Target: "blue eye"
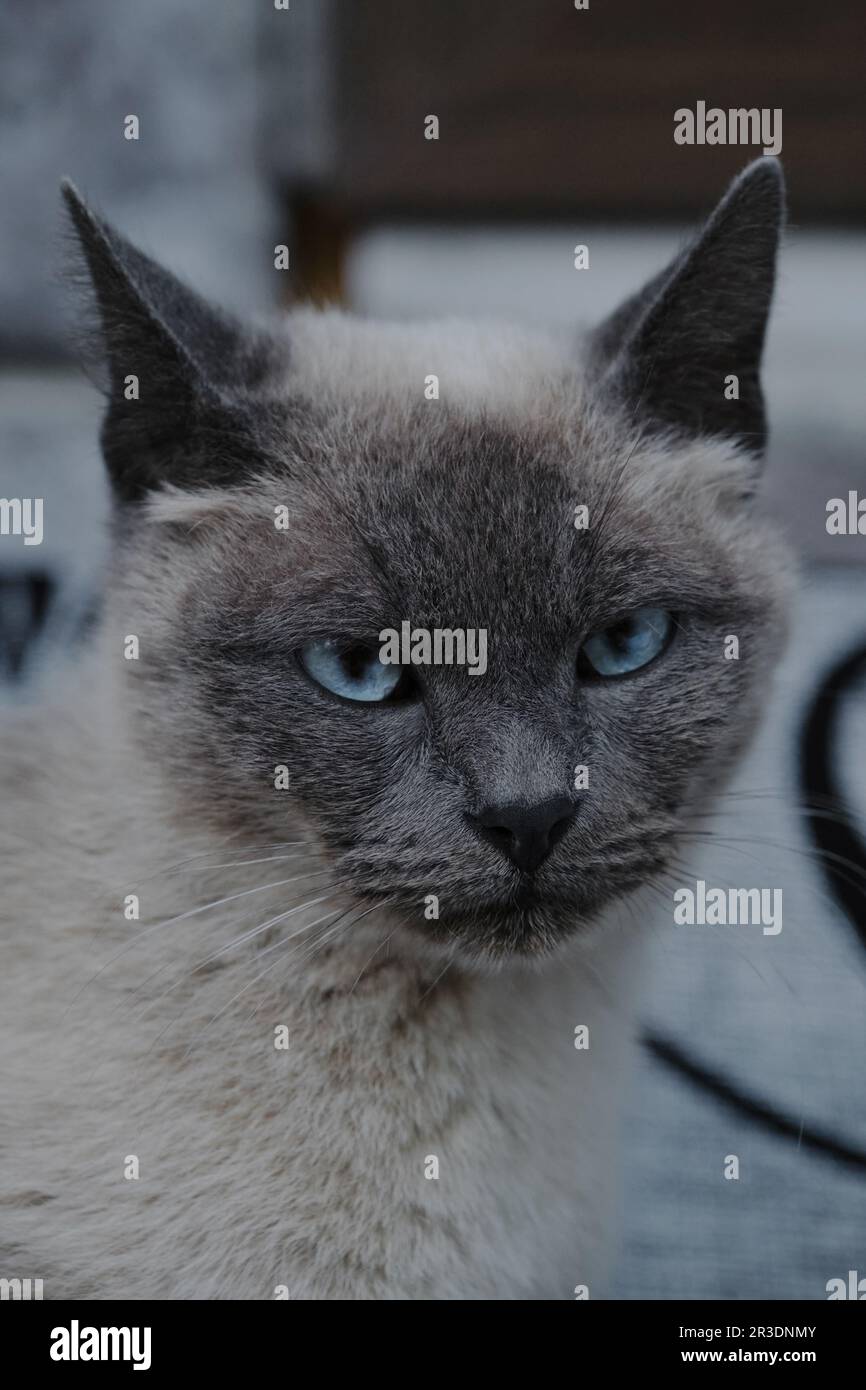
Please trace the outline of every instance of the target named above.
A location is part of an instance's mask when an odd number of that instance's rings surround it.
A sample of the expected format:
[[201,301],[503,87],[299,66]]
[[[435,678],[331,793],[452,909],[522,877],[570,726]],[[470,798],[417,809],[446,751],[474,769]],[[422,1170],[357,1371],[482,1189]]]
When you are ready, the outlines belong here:
[[301,663],[310,677],[323,688],[345,699],[365,703],[375,703],[391,699],[405,688],[407,672],[400,666],[383,664],[380,660],[378,648],[332,639],[324,639],[307,642],[300,652]]
[[666,647],[673,627],[673,616],[664,610],[648,607],[637,609],[615,625],[588,638],[580,651],[578,663],[584,674],[606,677],[620,676],[637,670],[646,665]]

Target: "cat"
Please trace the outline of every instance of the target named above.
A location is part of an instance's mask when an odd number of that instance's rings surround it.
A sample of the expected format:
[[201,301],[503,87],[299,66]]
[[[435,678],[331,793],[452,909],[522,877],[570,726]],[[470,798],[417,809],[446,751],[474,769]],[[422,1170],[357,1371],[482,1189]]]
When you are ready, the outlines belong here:
[[[754,499],[766,437],[760,366],[785,206],[780,166],[766,157],[748,167],[672,264],[585,338],[494,324],[387,325],[307,308],[245,328],[203,301],[91,211],[70,184],[63,190],[93,286],[107,377],[102,446],[113,493],[112,552],[97,632],[68,680],[37,708],[5,718],[2,769],[5,818],[3,1100],[0,1253],[3,1274],[42,1277],[46,1298],[498,1300],[597,1298],[608,1292],[616,1240],[620,1118],[632,1068],[646,937],[672,917],[665,885],[681,831],[710,804],[748,743],[784,640],[792,567]],[[377,636],[404,624],[486,632],[484,674],[455,665],[383,666]],[[724,659],[729,635],[739,637],[739,660]],[[440,378],[439,400],[424,394],[430,373]]]

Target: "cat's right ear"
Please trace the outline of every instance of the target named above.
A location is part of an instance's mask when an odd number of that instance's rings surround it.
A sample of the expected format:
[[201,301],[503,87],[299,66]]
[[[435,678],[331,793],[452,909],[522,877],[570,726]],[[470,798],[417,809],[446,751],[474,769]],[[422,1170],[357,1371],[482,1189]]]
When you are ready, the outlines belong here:
[[102,429],[102,446],[115,496],[124,501],[135,501],[167,481],[182,488],[230,482],[238,464],[223,449],[202,447],[202,436],[208,428],[211,440],[220,437],[213,417],[228,410],[239,392],[261,382],[268,368],[267,340],[248,332],[226,314],[211,305],[133,245],[88,207],[72,184],[65,180],[61,189],[84,257],[95,300],[99,354],[107,370],[103,373],[108,406]]

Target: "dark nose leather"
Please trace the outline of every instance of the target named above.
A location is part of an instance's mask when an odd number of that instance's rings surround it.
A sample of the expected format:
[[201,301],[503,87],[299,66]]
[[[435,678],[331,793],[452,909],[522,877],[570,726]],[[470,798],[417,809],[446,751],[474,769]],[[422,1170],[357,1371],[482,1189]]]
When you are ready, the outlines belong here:
[[523,872],[529,873],[537,869],[568,829],[576,813],[576,805],[566,797],[557,797],[530,806],[513,804],[487,806],[468,818],[480,835],[493,845]]

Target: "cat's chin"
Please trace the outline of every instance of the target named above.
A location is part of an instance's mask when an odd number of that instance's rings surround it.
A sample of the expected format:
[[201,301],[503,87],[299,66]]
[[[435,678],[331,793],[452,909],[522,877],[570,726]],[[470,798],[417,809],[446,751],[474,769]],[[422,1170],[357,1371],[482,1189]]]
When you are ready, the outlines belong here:
[[428,942],[444,948],[465,963],[486,968],[501,966],[511,961],[544,962],[552,957],[574,938],[591,933],[600,918],[598,913],[585,914],[575,904],[542,899],[529,889],[516,896],[510,905],[499,904],[474,907],[458,914],[449,914],[436,921],[412,922],[408,928],[414,936],[422,935]]

